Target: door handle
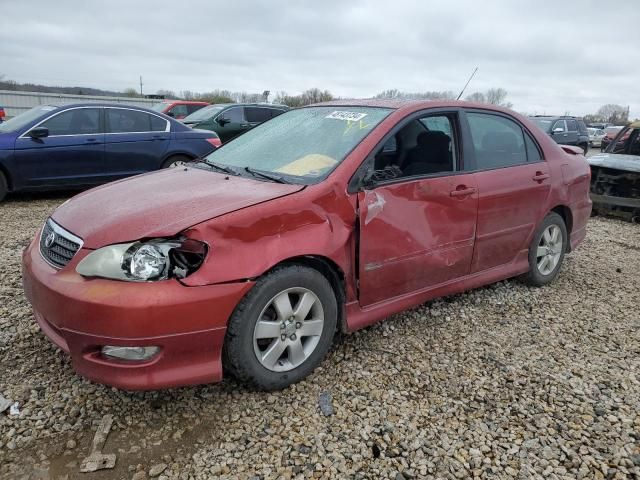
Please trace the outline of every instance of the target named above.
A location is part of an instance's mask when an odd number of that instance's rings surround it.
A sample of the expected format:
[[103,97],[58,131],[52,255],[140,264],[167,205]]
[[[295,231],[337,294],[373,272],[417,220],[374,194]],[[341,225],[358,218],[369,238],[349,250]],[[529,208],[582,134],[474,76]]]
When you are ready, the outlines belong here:
[[87,138],[86,141],[88,143],[94,143],[98,141],[98,139],[96,138]]
[[540,183],[549,178],[550,178],[550,175],[548,173],[544,173],[539,171],[531,178],[535,181]]
[[451,197],[460,197],[467,196],[473,194],[477,192],[477,188],[473,187],[467,187],[463,185],[456,187],[456,190],[451,191],[450,194]]

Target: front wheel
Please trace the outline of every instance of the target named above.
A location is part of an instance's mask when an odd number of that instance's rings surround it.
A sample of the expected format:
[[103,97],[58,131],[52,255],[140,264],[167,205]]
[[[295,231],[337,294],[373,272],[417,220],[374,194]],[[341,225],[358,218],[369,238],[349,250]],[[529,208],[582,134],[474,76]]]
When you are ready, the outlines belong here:
[[5,197],[8,192],[8,188],[7,181],[3,173],[1,171],[0,174],[0,201],[2,201]]
[[561,216],[556,213],[549,213],[538,228],[530,245],[528,258],[529,262],[529,271],[525,276],[525,280],[530,284],[536,286],[543,286],[552,282],[559,273],[564,257],[568,240],[568,236],[566,226]]
[[299,381],[311,373],[323,359],[329,349],[336,329],[338,309],[335,293],[326,278],[316,270],[298,265],[292,265],[279,268],[259,279],[244,299],[239,303],[229,321],[224,348],[224,366],[238,379],[254,387],[264,390],[277,390]]

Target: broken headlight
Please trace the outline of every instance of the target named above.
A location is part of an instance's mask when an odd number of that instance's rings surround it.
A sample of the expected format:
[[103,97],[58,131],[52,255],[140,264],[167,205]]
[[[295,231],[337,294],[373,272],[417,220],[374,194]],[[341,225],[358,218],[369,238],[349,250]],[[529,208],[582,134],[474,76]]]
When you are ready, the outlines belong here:
[[191,239],[152,239],[152,240],[112,245],[101,248],[92,252],[80,261],[76,268],[77,273],[86,277],[98,277],[128,281],[157,281],[172,278],[183,278],[196,271],[203,262],[207,252],[207,244]]

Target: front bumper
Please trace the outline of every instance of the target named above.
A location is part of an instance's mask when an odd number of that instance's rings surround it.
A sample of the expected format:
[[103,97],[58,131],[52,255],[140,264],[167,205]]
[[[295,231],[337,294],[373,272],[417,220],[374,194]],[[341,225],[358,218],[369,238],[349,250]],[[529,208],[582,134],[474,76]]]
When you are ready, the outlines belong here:
[[[101,279],[87,279],[75,273],[75,266],[90,251],[81,249],[66,267],[56,271],[39,256],[38,243],[33,241],[23,253],[23,284],[26,295],[33,307],[36,320],[47,337],[71,356],[73,367],[77,373],[93,381],[128,390],[148,390],[221,381],[222,377],[221,353],[228,319],[237,304],[252,286],[253,281],[194,287],[187,287],[174,280],[144,283],[124,282]],[[119,361],[102,356],[99,349],[105,345],[140,346],[161,346],[160,352],[150,359],[142,362]]]

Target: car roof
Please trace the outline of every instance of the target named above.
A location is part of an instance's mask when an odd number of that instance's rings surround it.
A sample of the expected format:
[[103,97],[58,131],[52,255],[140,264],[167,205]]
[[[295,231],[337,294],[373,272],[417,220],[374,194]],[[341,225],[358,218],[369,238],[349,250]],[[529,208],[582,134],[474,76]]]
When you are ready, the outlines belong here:
[[71,104],[63,103],[57,103],[53,102],[55,103],[51,103],[40,105],[38,105],[39,107],[46,106],[62,109],[85,107],[111,107],[132,109],[136,109],[157,115],[164,115],[157,111],[152,110],[148,108],[137,105],[124,103],[95,102],[75,103]]
[[251,102],[249,103],[221,103],[211,104],[211,106],[222,107],[224,108],[236,106],[256,106],[272,108],[282,108],[289,109],[288,105],[280,104],[275,104],[263,102]]
[[351,106],[358,107],[375,107],[392,109],[406,113],[425,109],[444,108],[461,108],[489,110],[506,113],[512,116],[515,112],[509,109],[495,105],[473,102],[453,100],[417,100],[395,99],[342,99],[308,105],[309,107],[320,106],[324,106],[347,107]]
[[582,120],[582,117],[577,116],[559,115],[533,115],[528,117],[533,118],[539,118],[558,119],[569,119]]

